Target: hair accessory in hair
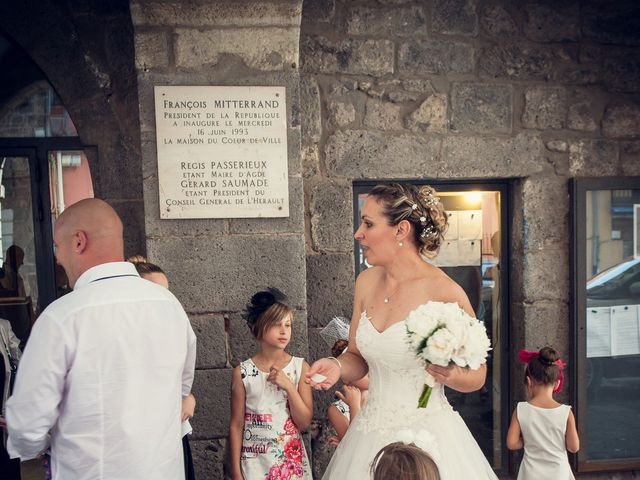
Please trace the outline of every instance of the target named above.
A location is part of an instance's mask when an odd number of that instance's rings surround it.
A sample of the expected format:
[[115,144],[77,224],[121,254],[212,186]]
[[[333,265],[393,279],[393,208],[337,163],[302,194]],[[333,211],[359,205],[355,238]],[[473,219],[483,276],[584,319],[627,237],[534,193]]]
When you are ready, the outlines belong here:
[[348,340],[349,332],[349,321],[345,317],[335,316],[320,332],[320,336],[331,349],[334,346],[337,340]]
[[438,444],[433,434],[423,429],[419,430],[401,429],[395,436],[398,441],[408,445],[413,444],[431,455],[435,460],[438,456]]
[[[548,365],[554,365],[558,366],[559,370],[558,385],[552,392],[556,393],[560,392],[563,388],[564,384],[564,376],[563,371],[566,365],[565,362],[559,359],[549,364],[542,362]],[[525,349],[521,349],[518,353],[518,357],[520,362],[525,364],[529,364],[532,359],[539,357],[539,352],[532,351],[528,351]]]
[[421,216],[420,219],[421,224],[424,225],[425,225],[427,220],[425,216]]
[[413,203],[412,202],[411,207],[413,211],[417,210],[418,206],[418,204],[417,203]]
[[438,233],[438,231],[435,225],[431,224],[429,225],[424,227],[420,235],[421,238],[429,240],[437,237]]
[[265,312],[271,306],[276,303],[284,303],[287,299],[286,295],[276,288],[269,287],[266,291],[261,291],[253,295],[249,304],[247,304],[245,313],[242,315],[250,327],[253,327],[256,323],[261,314]]
[[423,202],[426,207],[432,207],[436,205],[440,200],[440,198],[434,195],[432,191],[428,189],[422,189],[420,192]]

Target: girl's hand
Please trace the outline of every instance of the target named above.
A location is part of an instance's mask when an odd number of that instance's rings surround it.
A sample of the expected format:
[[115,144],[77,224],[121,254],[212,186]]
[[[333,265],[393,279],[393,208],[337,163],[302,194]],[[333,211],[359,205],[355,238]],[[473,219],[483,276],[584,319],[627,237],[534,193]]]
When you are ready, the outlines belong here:
[[327,440],[327,442],[328,444],[336,447],[338,446],[340,442],[340,438],[336,436],[329,436]]
[[[310,369],[305,376],[305,382],[311,385],[314,389],[318,390],[322,389],[326,390],[332,387],[340,378],[340,367],[335,359],[322,358],[313,363]],[[315,374],[326,378],[320,380],[318,376],[314,377]]]
[[185,421],[190,419],[194,416],[196,403],[195,397],[191,394],[190,394],[182,400],[181,421]]
[[266,380],[282,389],[288,392],[291,388],[295,389],[295,386],[289,377],[281,370],[275,367],[271,367],[270,372]]
[[429,365],[425,368],[428,373],[432,375],[437,382],[448,386],[450,382],[455,379],[459,371],[455,365],[451,365],[444,367],[437,365],[431,364],[427,364]]
[[350,408],[351,411],[355,408],[359,408],[361,403],[361,391],[356,387],[348,385],[344,385],[342,389],[344,392],[336,391],[336,396],[347,404]]

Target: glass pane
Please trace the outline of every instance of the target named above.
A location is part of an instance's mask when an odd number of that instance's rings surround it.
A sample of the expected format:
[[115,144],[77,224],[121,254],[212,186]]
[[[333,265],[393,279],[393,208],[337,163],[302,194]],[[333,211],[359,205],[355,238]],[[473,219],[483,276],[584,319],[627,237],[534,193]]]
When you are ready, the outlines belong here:
[[[94,197],[91,174],[87,157],[83,151],[67,151],[58,150],[48,152],[50,191],[51,217],[53,226],[57,218],[67,207],[83,199]],[[63,268],[56,264],[55,272],[56,276],[57,296],[59,297],[69,292],[68,280]]]
[[586,300],[586,316],[587,414],[587,430],[586,455],[588,460],[611,460],[640,456],[640,393],[640,253],[638,249],[638,228],[640,209],[640,190],[596,190],[587,192],[586,201]]
[[[501,326],[501,280],[499,263],[501,247],[501,204],[500,191],[484,191],[448,192],[443,189],[437,192],[449,216],[449,227],[439,254],[434,259],[426,260],[438,266],[454,280],[463,287],[476,313],[476,317],[484,322],[493,347],[487,362],[488,369],[486,385],[478,392],[464,394],[448,389],[447,396],[452,405],[461,414],[493,468],[498,470],[508,467],[502,455],[503,450],[501,417],[502,401],[500,344]],[[359,246],[357,245],[358,273],[369,267]],[[360,194],[358,198],[358,219],[367,194]]]
[[29,159],[22,157],[2,157],[0,164],[0,229],[2,264],[0,272],[0,317],[9,320],[15,333],[24,343],[27,339],[34,317],[34,307],[38,301],[38,289],[35,254],[33,216]]
[[0,118],[0,137],[58,137],[77,136],[77,131],[67,111],[51,86],[45,81],[39,81],[15,94],[13,98],[8,100]]

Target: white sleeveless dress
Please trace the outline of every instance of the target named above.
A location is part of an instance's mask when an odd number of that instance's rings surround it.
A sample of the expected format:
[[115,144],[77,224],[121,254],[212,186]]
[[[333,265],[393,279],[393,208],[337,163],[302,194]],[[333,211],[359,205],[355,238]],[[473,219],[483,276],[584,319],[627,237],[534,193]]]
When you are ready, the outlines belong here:
[[517,406],[517,416],[524,444],[524,456],[519,471],[517,479],[522,480],[552,479],[556,480],[573,480],[574,476],[569,465],[565,441],[566,425],[571,407],[567,405],[561,405],[555,408],[549,409],[534,406],[526,402],[519,402]]
[[[245,480],[312,480],[311,469],[303,441],[299,430],[291,418],[287,393],[275,385],[267,381],[268,374],[259,370],[252,360],[248,359],[240,364],[241,374],[246,393],[245,408],[245,421],[241,454],[241,467]],[[292,357],[291,361],[282,369],[297,387],[301,376],[303,359],[298,357]]]
[[[369,366],[369,394],[366,404],[355,418],[334,454],[322,480],[370,480],[371,463],[377,452],[387,444],[401,440],[407,441],[414,434],[423,440],[415,443],[429,453],[438,466],[442,480],[480,480],[497,478],[462,418],[452,408],[445,396],[443,386],[438,384],[434,387],[426,409],[416,408],[425,380],[426,374],[423,363],[416,356],[407,341],[405,320],[393,325],[382,332],[377,332],[364,311],[360,318],[356,339],[357,347]],[[429,316],[429,307],[426,303],[415,310],[421,314]]]

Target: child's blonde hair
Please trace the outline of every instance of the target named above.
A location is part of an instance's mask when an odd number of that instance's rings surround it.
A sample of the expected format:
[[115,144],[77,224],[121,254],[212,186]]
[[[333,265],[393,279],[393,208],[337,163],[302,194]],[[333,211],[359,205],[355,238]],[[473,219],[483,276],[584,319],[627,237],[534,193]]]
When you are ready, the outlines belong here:
[[267,290],[258,292],[252,296],[250,303],[248,303],[243,317],[244,317],[252,333],[256,339],[260,340],[268,329],[288,316],[293,317],[293,309],[285,303],[288,299],[282,292],[275,288],[268,288]]
[[418,447],[414,444],[406,444],[403,442],[395,442],[384,447],[375,455],[371,468],[371,473],[373,480],[386,480],[390,479],[407,480],[440,480],[440,474],[437,466],[431,457],[423,450]]

